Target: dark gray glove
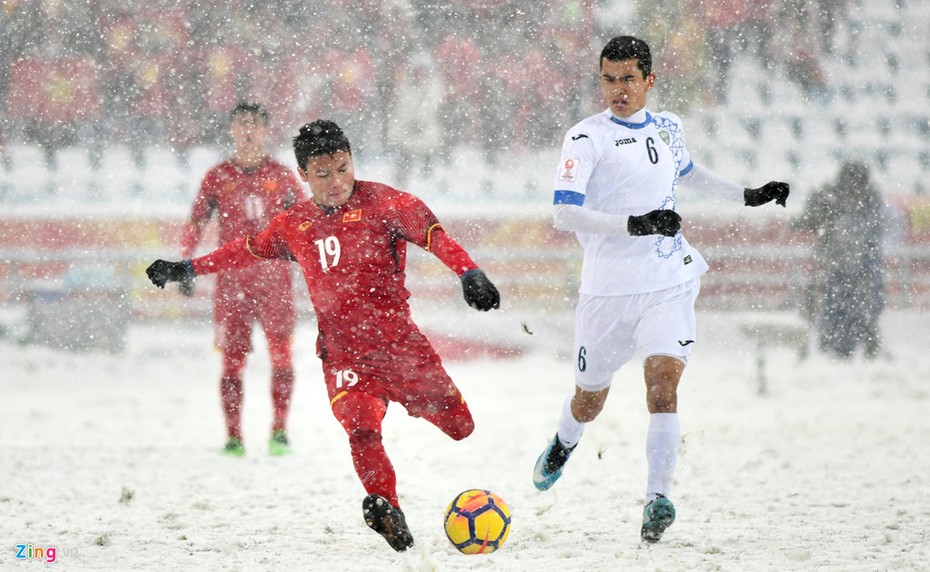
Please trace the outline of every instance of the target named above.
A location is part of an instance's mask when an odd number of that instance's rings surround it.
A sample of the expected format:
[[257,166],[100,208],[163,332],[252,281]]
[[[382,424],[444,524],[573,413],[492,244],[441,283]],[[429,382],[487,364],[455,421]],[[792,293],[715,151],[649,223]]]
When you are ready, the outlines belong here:
[[494,284],[490,281],[482,270],[478,269],[474,269],[464,273],[461,277],[464,297],[469,306],[480,311],[488,311],[491,309],[498,309],[500,305],[500,296],[498,291]]
[[789,195],[789,184],[784,182],[770,181],[763,186],[758,188],[746,188],[744,191],[744,197],[745,205],[753,207],[760,206],[769,202],[775,199],[776,204],[786,207],[786,202]]
[[194,274],[190,259],[179,262],[171,262],[159,259],[152,263],[146,270],[146,274],[153,284],[160,288],[164,288],[166,283],[171,282],[182,282],[182,288],[185,281],[193,282]]
[[629,234],[633,236],[662,235],[671,237],[676,235],[680,229],[681,216],[671,210],[661,209],[652,211],[643,215],[629,217],[627,226]]

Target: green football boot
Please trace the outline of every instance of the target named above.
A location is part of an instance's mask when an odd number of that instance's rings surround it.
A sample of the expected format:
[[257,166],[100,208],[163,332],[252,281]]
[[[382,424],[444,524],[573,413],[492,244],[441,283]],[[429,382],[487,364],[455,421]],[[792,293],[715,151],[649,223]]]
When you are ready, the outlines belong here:
[[282,428],[274,431],[269,441],[269,454],[273,456],[283,456],[292,454],[292,450],[288,439],[286,433]]
[[660,494],[656,498],[644,507],[643,516],[643,522],[641,530],[641,537],[644,542],[653,543],[658,542],[667,528],[674,522],[676,516],[676,512],[672,502],[664,496]]
[[229,437],[223,449],[223,454],[232,457],[240,457],[244,456],[245,452],[244,446],[240,438],[236,437]]

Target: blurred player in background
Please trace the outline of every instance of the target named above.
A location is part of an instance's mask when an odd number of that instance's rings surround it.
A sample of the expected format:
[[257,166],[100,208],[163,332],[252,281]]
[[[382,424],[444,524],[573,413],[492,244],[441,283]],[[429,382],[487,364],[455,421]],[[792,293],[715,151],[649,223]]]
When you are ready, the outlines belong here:
[[402,552],[414,544],[398,500],[395,471],[383,447],[381,425],[390,400],[404,405],[409,415],[425,419],[456,441],[469,436],[475,425],[463,397],[444,369],[439,357],[412,320],[405,283],[406,248],[408,241],[430,252],[460,276],[466,303],[482,312],[499,307],[499,292],[466,252],[443,228],[429,208],[418,198],[380,183],[356,180],[350,144],[342,130],[332,121],[318,120],[303,127],[293,142],[299,175],[310,187],[312,197],[273,219],[265,229],[233,241],[205,256],[179,262],[156,261],[146,270],[151,281],[161,288],[169,281],[185,281],[194,276],[252,266],[260,259],[292,259],[300,264],[316,312],[319,331],[317,347],[334,416],[347,431],[353,463],[367,494],[363,501],[363,514],[368,526],[383,536],[392,548]]
[[679,232],[681,217],[674,211],[679,182],[699,191],[744,201],[747,206],[758,206],[773,200],[784,207],[790,190],[787,184],[773,181],[758,189],[747,189],[721,178],[693,162],[685,146],[680,118],[671,113],[646,111],[647,96],[655,82],[649,46],[640,39],[624,36],[611,39],[600,53],[599,70],[601,93],[608,109],[573,126],[565,136],[555,182],[553,221],[557,229],[575,232],[584,250],[573,353],[575,360],[575,387],[564,403],[556,434],[538,459],[534,469],[534,485],[541,490],[548,490],[560,476],[564,465],[580,439],[586,423],[593,421],[604,407],[614,373],[636,355],[643,362],[649,423],[646,445],[648,473],[641,537],[646,542],[657,542],[675,518],[675,509],[668,497],[676,463],[680,431],[677,409],[677,387],[688,357],[696,342],[694,305],[707,264]]
[[802,312],[817,331],[819,350],[843,359],[851,359],[858,346],[863,348],[864,357],[872,359],[878,356],[881,348],[879,320],[885,305],[883,238],[892,220],[879,191],[873,183],[868,165],[860,159],[849,159],[842,164],[835,180],[808,195],[802,215],[793,221],[792,227],[817,233],[812,254],[811,277],[804,296]]
[[[294,382],[291,349],[296,319],[292,290],[291,269],[285,261],[271,260],[246,268],[232,269],[218,273],[214,298],[215,344],[222,352],[221,400],[227,429],[226,455],[241,456],[245,453],[240,419],[243,400],[243,373],[247,354],[252,350],[252,326],[256,321],[262,326],[267,340],[272,369],[271,389],[274,412],[268,451],[275,456],[292,452],[286,431],[286,423]],[[218,224],[219,243],[223,244],[240,237],[256,234],[274,217],[305,198],[299,182],[292,171],[269,156],[264,148],[269,132],[269,113],[261,104],[243,102],[230,111],[230,132],[234,147],[233,156],[210,169],[203,179],[181,238],[181,258],[188,259],[193,255],[207,223],[214,218]],[[193,279],[180,282],[181,292],[190,295],[193,290]]]

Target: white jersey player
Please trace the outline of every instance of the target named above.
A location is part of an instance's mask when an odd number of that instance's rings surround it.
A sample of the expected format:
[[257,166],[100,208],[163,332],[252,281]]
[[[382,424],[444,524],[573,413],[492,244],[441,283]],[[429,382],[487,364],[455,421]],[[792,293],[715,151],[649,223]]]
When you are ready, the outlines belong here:
[[639,39],[625,35],[611,39],[601,52],[599,69],[601,90],[608,109],[575,125],[566,133],[555,181],[553,222],[557,229],[575,232],[584,252],[574,343],[575,388],[565,401],[556,434],[536,462],[533,482],[540,491],[549,489],[561,475],[562,468],[581,437],[585,424],[595,419],[605,403],[614,372],[635,356],[642,359],[650,418],[646,444],[648,473],[641,539],[656,543],[675,518],[675,509],[668,496],[676,462],[680,430],[677,412],[677,385],[696,339],[694,305],[700,286],[700,277],[709,266],[679,231],[681,217],[674,211],[679,185],[744,201],[750,207],[773,201],[785,207],[789,185],[773,181],[757,189],[745,189],[695,164],[686,148],[681,121],[674,113],[646,111],[647,94],[655,83],[649,46]]

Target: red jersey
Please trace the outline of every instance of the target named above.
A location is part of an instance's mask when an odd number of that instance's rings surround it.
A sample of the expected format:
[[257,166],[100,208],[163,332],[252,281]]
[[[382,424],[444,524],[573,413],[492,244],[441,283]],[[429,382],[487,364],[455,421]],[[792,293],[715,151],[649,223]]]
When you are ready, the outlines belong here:
[[326,209],[311,201],[300,203],[272,220],[267,228],[253,237],[229,244],[211,254],[192,261],[195,275],[249,264],[249,258],[286,258],[297,261],[301,266],[316,313],[319,326],[318,353],[322,359],[342,359],[376,352],[406,338],[417,329],[411,319],[405,280],[406,243],[410,242],[432,252],[459,275],[477,267],[464,250],[446,234],[430,209],[417,197],[376,182],[356,181],[354,191],[346,203],[336,209]]
[[200,239],[202,228],[215,214],[219,224],[219,244],[224,244],[241,237],[253,235],[266,227],[270,220],[291,206],[306,199],[296,176],[291,170],[271,158],[267,158],[259,167],[251,170],[242,169],[231,160],[224,161],[210,169],[204,177],[193,205],[189,223],[186,227],[181,242],[183,259],[190,258]]
[[[190,220],[185,226],[181,240],[181,257],[186,259],[192,256],[201,237],[203,228],[211,218],[216,218],[219,226],[219,245],[246,236],[254,235],[267,226],[270,220],[293,205],[305,199],[305,195],[294,173],[282,164],[268,157],[258,168],[247,170],[238,166],[231,160],[224,161],[209,170],[202,181],[198,194],[193,204]],[[282,285],[286,286],[286,293],[290,296],[290,273],[287,265],[275,262],[270,262],[254,268],[233,272],[221,273],[217,282],[218,299],[235,291],[250,289],[255,293],[255,282],[267,284],[267,288],[283,291]]]

